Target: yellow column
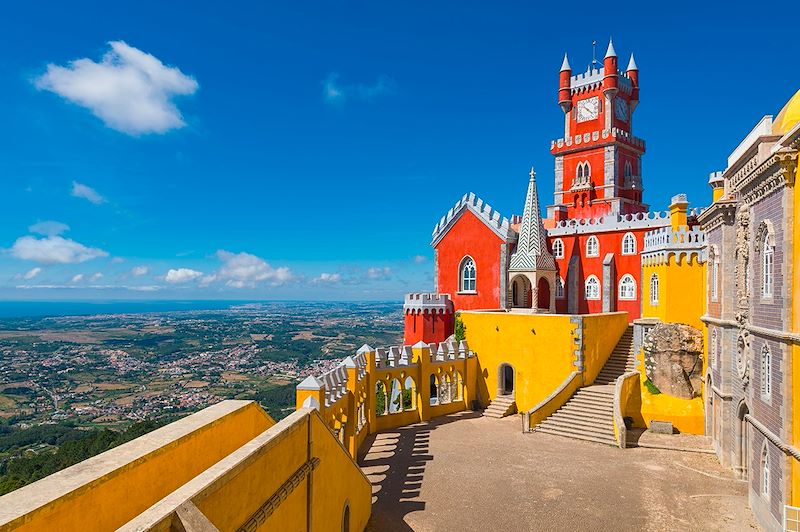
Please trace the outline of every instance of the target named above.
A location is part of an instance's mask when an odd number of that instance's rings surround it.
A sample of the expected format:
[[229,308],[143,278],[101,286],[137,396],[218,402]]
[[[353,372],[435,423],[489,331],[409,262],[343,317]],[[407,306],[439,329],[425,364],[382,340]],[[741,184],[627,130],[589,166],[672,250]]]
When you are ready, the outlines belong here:
[[431,419],[430,406],[430,380],[431,366],[430,359],[431,353],[429,345],[421,341],[412,346],[413,360],[418,364],[419,370],[418,399],[417,403],[421,421],[425,421]]
[[348,395],[346,411],[347,421],[345,428],[345,438],[346,446],[354,459],[357,455],[356,440],[356,428],[358,422],[356,408],[356,396],[358,389],[358,377],[356,363],[349,355],[343,362],[347,372],[347,387]]
[[375,394],[375,350],[366,343],[357,351],[357,354],[364,354],[366,361],[366,398],[364,404],[369,434],[376,432]]
[[309,376],[296,386],[296,409],[307,407],[317,408],[324,418],[325,394],[325,385],[313,376]]

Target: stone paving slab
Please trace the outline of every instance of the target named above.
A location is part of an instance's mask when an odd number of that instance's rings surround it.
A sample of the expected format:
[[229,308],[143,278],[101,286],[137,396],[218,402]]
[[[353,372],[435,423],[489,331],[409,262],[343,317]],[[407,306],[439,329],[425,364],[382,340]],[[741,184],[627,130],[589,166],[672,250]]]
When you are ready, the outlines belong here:
[[746,483],[736,480],[730,470],[719,465],[714,455],[645,448],[623,449],[536,433],[523,435],[518,415],[498,420],[481,417],[479,413],[466,412],[371,436],[358,463],[373,483],[373,512],[368,531],[498,530],[618,530],[623,531],[708,530],[759,530],[747,505]]

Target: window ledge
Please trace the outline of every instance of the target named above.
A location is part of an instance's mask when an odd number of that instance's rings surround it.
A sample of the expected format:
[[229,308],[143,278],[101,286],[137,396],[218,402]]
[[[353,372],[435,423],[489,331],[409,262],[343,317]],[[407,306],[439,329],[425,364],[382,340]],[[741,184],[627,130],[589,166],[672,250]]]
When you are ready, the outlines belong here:
[[477,291],[460,291],[455,294],[459,295],[477,295]]

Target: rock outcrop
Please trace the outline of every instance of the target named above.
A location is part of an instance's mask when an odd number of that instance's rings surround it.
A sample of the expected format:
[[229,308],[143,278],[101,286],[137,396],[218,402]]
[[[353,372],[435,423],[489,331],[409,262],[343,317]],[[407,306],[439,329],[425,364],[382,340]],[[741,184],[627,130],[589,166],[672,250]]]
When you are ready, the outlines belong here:
[[658,323],[645,337],[643,343],[645,372],[650,380],[661,392],[678,398],[689,399],[700,396],[702,379],[703,336],[701,331],[685,324],[667,323]]

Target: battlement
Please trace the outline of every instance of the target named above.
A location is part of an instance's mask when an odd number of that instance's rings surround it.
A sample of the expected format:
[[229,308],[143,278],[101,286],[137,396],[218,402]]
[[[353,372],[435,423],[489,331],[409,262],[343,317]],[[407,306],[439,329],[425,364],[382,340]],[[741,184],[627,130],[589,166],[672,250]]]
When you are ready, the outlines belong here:
[[[646,228],[650,227],[655,228],[670,226],[670,211],[651,211],[647,212],[624,214],[611,214],[593,218],[577,219],[575,218],[557,221],[555,227],[548,229],[548,237],[561,236],[573,234],[590,233]],[[697,209],[692,209],[690,213],[695,214]]]
[[671,257],[676,257],[677,261],[686,260],[696,257],[698,262],[706,262],[706,233],[696,226],[692,228],[683,227],[676,229],[669,227],[664,227],[645,233],[642,254],[643,265],[651,265],[664,263]]
[[611,140],[619,140],[641,151],[645,151],[645,141],[619,128],[614,127],[600,132],[596,131],[589,133],[579,134],[565,138],[561,138],[551,141],[551,152],[574,147],[595,143],[605,143]]
[[[602,87],[602,83],[605,73],[604,67],[598,68],[589,68],[586,72],[573,75],[570,78],[570,87],[572,95],[582,92],[588,92]],[[619,88],[630,94],[633,87],[630,78],[626,72],[619,70],[617,71]]]
[[516,234],[514,230],[510,228],[510,223],[508,219],[502,216],[488,204],[479,198],[473,193],[468,193],[463,196],[440,220],[436,225],[432,233],[432,241],[431,245],[435,247],[438,242],[446,233],[458,217],[459,213],[466,209],[470,210],[474,214],[481,220],[501,238],[506,241],[513,239]]
[[449,294],[427,293],[409,293],[405,295],[404,308],[404,313],[438,313],[442,314],[449,313],[453,313],[454,308],[451,300]]

